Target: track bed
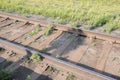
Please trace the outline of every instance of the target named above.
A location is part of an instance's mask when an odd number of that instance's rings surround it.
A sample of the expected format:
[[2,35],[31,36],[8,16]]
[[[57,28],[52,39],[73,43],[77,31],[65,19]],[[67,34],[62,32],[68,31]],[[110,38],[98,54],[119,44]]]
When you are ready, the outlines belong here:
[[[120,60],[120,38],[106,35],[98,33],[95,33],[87,31],[75,29],[69,27],[61,26],[63,25],[52,24],[48,24],[44,22],[36,20],[32,20],[24,18],[14,16],[7,14],[0,13],[0,39],[2,40],[9,41],[17,45],[20,45],[40,52],[44,55],[50,56],[56,59],[71,63],[77,66],[83,67],[101,74],[110,77],[117,79],[119,79],[120,73],[120,64],[119,66]],[[3,69],[10,71],[15,71],[15,73],[12,78],[16,80],[25,80],[25,79],[30,77],[34,80],[86,80],[99,80],[97,79],[103,80],[105,79],[96,77],[92,79],[92,77],[88,75],[88,76],[82,73],[79,74],[79,75],[73,72],[71,72],[62,68],[59,68],[54,65],[58,64],[54,64],[44,57],[40,61],[36,62],[30,60],[29,58],[32,54],[31,53],[27,53],[23,51],[23,53],[20,53],[14,52],[14,49],[11,51],[12,48],[8,49],[9,47],[6,48],[1,41],[0,44],[1,49],[0,56],[0,64],[1,64],[0,68]],[[9,66],[13,65],[18,66],[12,70]],[[7,60],[9,64],[7,66],[6,64],[6,60]],[[21,74],[24,77],[20,77]],[[70,77],[72,79],[67,79]],[[19,75],[16,74],[18,73]]]

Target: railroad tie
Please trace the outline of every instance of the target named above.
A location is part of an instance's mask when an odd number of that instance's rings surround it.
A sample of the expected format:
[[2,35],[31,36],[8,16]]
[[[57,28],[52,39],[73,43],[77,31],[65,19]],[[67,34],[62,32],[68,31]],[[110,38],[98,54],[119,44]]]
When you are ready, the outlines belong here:
[[0,56],[0,63],[4,62],[5,60],[9,58],[8,52],[6,51],[1,55]]
[[[13,56],[13,52],[11,51],[5,51],[2,55],[0,55],[1,60],[2,58],[2,62],[3,62],[11,57],[12,54]],[[17,61],[17,59],[14,59],[14,61]]]
[[66,80],[68,74],[66,72],[60,71],[58,74],[53,80]]
[[102,53],[101,53],[99,58],[98,59],[96,67],[96,69],[103,71],[105,67],[105,64],[107,60],[109,54],[113,45],[112,43],[106,41],[104,42],[103,43]]
[[8,18],[2,18],[1,20],[0,18],[0,22],[1,22],[7,19]]
[[20,67],[25,60],[27,60],[28,55],[24,55],[26,56],[22,56],[24,57],[22,58],[17,61],[13,63],[9,66],[6,68],[4,69],[7,71],[13,72],[14,71]]
[[40,65],[36,66],[36,68],[35,68],[33,73],[31,73],[30,78],[31,76],[31,80],[35,80],[47,69],[48,65],[45,65],[47,64],[43,61]]
[[28,32],[33,30],[35,27],[36,26],[32,26],[28,27],[23,30],[19,33],[15,34],[12,36],[7,39],[11,41],[12,41],[20,37]]
[[51,35],[45,40],[41,43],[40,44],[32,45],[33,48],[40,50],[47,46],[48,45],[54,40],[60,36],[63,32],[64,31],[57,31],[57,32]]
[[24,41],[22,43],[23,45],[27,45],[34,41],[45,33],[42,33],[45,31],[41,31],[37,34],[32,36],[33,37],[28,38]]
[[11,31],[16,29],[25,25],[26,22],[22,22],[14,26],[9,28],[10,29],[5,30],[1,30],[0,32],[0,36],[9,32],[11,32]]
[[14,20],[9,20],[11,21],[4,22],[4,23],[0,25],[0,28],[4,27],[13,23],[14,22],[16,21]]
[[87,38],[85,38],[84,43],[81,43],[84,45],[80,45],[76,48],[78,49],[73,50],[68,53],[64,53],[67,54],[63,57],[68,57],[68,59],[75,62],[79,62],[85,53],[88,48],[90,44],[90,40]]
[[73,36],[73,37],[66,40],[62,46],[61,46],[57,49],[55,49],[57,50],[53,52],[53,55],[62,55],[62,54],[64,51],[72,42],[76,37],[77,36]]

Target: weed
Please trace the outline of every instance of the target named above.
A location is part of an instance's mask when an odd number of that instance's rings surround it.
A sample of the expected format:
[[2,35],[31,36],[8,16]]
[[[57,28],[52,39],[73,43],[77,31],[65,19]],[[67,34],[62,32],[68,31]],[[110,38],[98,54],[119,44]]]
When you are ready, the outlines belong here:
[[28,64],[30,61],[31,60],[27,59],[24,61],[27,66]]
[[48,26],[44,31],[44,35],[47,36],[51,34],[53,32],[52,25],[48,25]]
[[111,18],[111,16],[104,16],[102,17],[101,17],[98,19],[99,20],[95,22],[95,26],[97,27],[98,26],[102,26],[108,22],[109,22],[109,21]]
[[59,19],[58,22],[58,24],[65,24],[66,22],[67,21],[63,19]]
[[0,70],[0,80],[10,80],[12,76],[12,73],[9,72],[4,70]]
[[117,57],[115,57],[111,60],[114,61],[118,59],[120,58]]
[[36,53],[33,53],[30,58],[32,60],[36,61],[40,61],[40,55]]
[[61,58],[61,57],[58,53],[55,57],[59,59]]
[[96,43],[95,39],[92,39],[91,42],[92,46],[96,46]]
[[27,75],[26,79],[24,80],[32,80],[30,75]]
[[53,71],[53,68],[50,66],[49,65],[46,71],[50,73]]
[[113,20],[113,18],[110,22],[109,20],[109,23],[106,24],[104,28],[104,30],[106,33],[110,33],[112,31],[116,29],[119,29],[120,27],[120,18],[118,16],[117,18]]
[[104,32],[109,33],[112,31],[113,31],[114,26],[110,25],[109,27],[105,27],[104,30]]
[[69,73],[66,79],[67,80],[73,80],[73,79],[75,76],[71,73]]
[[34,29],[36,30],[31,31],[29,34],[32,36],[36,34],[40,31],[41,31],[41,26],[40,25],[36,25],[38,26]]
[[78,22],[72,22],[71,25],[73,27],[78,27],[79,26]]

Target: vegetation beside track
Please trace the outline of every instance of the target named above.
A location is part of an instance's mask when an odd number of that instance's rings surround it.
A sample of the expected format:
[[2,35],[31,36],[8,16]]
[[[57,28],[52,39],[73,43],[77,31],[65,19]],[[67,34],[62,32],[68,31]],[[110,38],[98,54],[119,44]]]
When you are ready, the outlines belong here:
[[41,15],[49,17],[53,17],[54,18],[58,17],[62,20],[69,20],[78,21],[83,24],[87,25],[89,29],[93,29],[99,27],[103,27],[105,32],[109,33],[110,32],[113,30],[118,29],[120,29],[120,0],[46,0],[48,1],[42,0],[0,0],[0,10],[3,11],[10,12],[14,12],[22,14],[32,14]]

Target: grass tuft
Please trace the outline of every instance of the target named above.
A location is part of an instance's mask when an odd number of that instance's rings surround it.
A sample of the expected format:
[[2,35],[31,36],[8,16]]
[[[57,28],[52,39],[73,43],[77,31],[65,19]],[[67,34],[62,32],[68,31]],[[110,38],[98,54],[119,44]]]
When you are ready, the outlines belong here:
[[26,79],[24,80],[32,80],[30,75],[27,75]]
[[66,22],[67,21],[63,19],[59,19],[58,22],[58,24],[65,24]]
[[30,58],[32,60],[36,61],[40,61],[40,55],[36,53],[33,53]]
[[28,34],[31,36],[35,35],[36,34],[40,31],[41,31],[41,26],[39,25],[37,25],[35,29],[35,30],[32,31]]
[[53,67],[49,66],[48,65],[47,72],[51,73],[53,71]]
[[73,79],[75,76],[71,73],[69,73],[66,79],[67,80],[73,80]]
[[72,22],[71,25],[73,27],[79,27],[79,23],[77,22]]
[[44,31],[44,35],[46,36],[50,35],[53,31],[52,26],[50,23],[48,26]]
[[58,53],[55,57],[58,59],[62,58],[61,57]]

